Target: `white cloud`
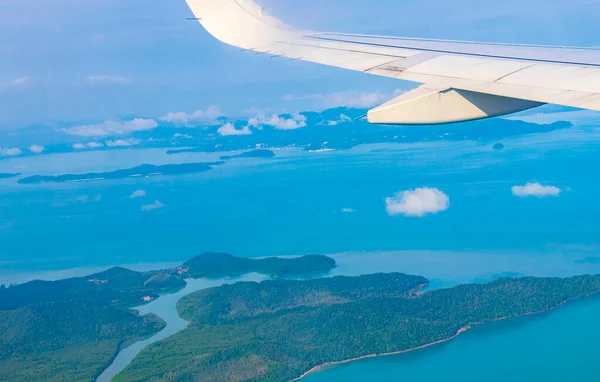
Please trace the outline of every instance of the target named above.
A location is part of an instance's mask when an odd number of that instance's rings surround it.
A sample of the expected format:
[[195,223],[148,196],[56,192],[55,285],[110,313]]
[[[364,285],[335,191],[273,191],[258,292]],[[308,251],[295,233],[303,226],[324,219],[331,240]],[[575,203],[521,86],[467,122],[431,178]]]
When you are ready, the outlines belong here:
[[13,86],[18,86],[27,84],[30,80],[29,77],[25,76],[24,77],[14,78],[11,82]]
[[154,203],[146,205],[143,205],[141,208],[142,211],[152,211],[158,209],[164,208],[165,206],[164,204],[157,200]]
[[176,133],[172,136],[175,138],[190,139],[193,137],[191,135],[187,134]]
[[400,215],[422,217],[428,214],[434,214],[449,209],[450,203],[448,195],[436,188],[419,188],[412,190],[408,190],[396,193],[393,197],[389,197],[385,199],[387,213],[391,216]]
[[511,115],[503,117],[503,119],[512,120],[517,120],[531,123],[542,124],[550,124],[562,121],[566,121],[576,125],[585,126],[598,124],[599,116],[597,111],[589,110],[575,110],[573,111],[545,112]]
[[305,127],[307,118],[305,116],[298,113],[294,113],[288,118],[280,115],[274,114],[270,117],[267,117],[263,115],[260,115],[254,118],[251,118],[248,122],[249,125],[258,128],[262,127],[264,125],[271,126],[281,130],[292,130],[300,128]]
[[330,120],[321,122],[321,125],[328,126],[335,126],[341,123],[349,122],[353,121],[351,120],[353,119],[343,114],[340,114],[339,118],[336,120]]
[[13,79],[0,80],[0,91],[10,90],[25,89],[31,85],[31,81],[30,77],[24,76],[23,77],[11,78]]
[[135,190],[129,197],[129,199],[134,199],[144,197],[147,195],[145,190]]
[[341,212],[344,213],[352,213],[356,212],[356,210],[352,208],[345,208],[341,209]]
[[22,154],[22,150],[18,148],[1,148],[0,146],[0,156],[17,156]]
[[103,83],[124,84],[128,84],[133,82],[133,79],[128,77],[121,76],[101,75],[94,75],[86,77],[86,81],[92,83]]
[[293,102],[296,101],[311,101],[317,106],[325,109],[344,106],[343,107],[359,108],[360,109],[373,107],[383,103],[405,92],[401,89],[397,89],[391,94],[380,92],[363,92],[352,90],[327,94],[316,94],[301,96],[287,95],[282,98],[285,101]]
[[139,139],[130,139],[126,140],[120,139],[118,140],[114,140],[106,141],[106,146],[111,147],[127,147],[137,145],[141,142]]
[[38,153],[43,153],[41,152],[45,151],[45,147],[41,145],[32,145],[28,148],[30,152],[40,154]]
[[540,198],[552,196],[553,197],[558,197],[562,191],[560,188],[553,186],[544,186],[539,183],[534,183],[530,182],[523,186],[516,186],[516,185],[511,188],[513,195],[519,197],[529,197],[531,196]]
[[89,142],[87,143],[76,143],[71,146],[75,149],[91,149],[104,147],[104,144],[99,142]]
[[231,123],[227,123],[223,125],[217,130],[218,134],[222,136],[232,136],[249,135],[253,134],[249,126],[245,126],[241,129],[240,130],[236,129],[234,125]]
[[128,121],[106,121],[100,124],[92,125],[85,125],[63,129],[64,132],[71,135],[87,137],[94,137],[118,135],[126,134],[133,132],[150,130],[158,127],[158,123],[152,119],[147,119],[138,118]]
[[170,112],[164,116],[160,118],[160,120],[171,123],[179,125],[187,125],[192,122],[211,122],[216,120],[220,116],[222,116],[222,112],[218,106],[212,106],[204,110],[197,110],[191,113],[181,112]]

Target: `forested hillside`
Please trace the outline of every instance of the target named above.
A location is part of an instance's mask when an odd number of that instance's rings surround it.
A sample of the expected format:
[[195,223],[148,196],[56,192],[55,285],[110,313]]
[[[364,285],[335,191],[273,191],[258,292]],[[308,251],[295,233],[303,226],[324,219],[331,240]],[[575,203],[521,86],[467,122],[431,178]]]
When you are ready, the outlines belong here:
[[272,281],[260,283],[242,283],[198,292],[183,299],[179,305],[181,314],[193,322],[189,328],[146,349],[116,379],[122,381],[162,380],[237,381],[284,381],[292,379],[319,365],[370,355],[403,351],[451,338],[459,332],[473,325],[503,319],[508,319],[556,308],[570,299],[585,297],[600,292],[600,276],[581,276],[564,279],[552,278],[525,278],[503,279],[484,285],[465,285],[418,294],[419,287],[426,279],[400,274],[379,274],[354,278],[341,277],[306,281]]

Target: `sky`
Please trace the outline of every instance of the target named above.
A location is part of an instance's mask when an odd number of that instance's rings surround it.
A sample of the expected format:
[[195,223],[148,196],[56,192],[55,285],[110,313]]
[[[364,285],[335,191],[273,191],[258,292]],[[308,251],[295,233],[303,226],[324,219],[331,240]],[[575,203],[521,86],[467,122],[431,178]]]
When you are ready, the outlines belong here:
[[[221,114],[234,117],[251,116],[261,112],[293,112],[364,103],[365,99],[383,102],[398,89],[410,89],[412,84],[301,62],[287,62],[246,52],[219,43],[206,33],[197,22],[186,20],[191,14],[184,0],[0,0],[0,129],[12,129],[30,126],[74,126],[140,118],[157,118],[179,112],[191,113],[217,107]],[[462,0],[448,1],[429,0],[415,1],[380,0],[367,2],[363,0],[264,0],[259,3],[270,13],[290,24],[305,29],[435,38],[539,44],[587,46],[598,45],[596,30],[600,2],[588,0],[559,1],[553,0],[509,0],[493,3]]]

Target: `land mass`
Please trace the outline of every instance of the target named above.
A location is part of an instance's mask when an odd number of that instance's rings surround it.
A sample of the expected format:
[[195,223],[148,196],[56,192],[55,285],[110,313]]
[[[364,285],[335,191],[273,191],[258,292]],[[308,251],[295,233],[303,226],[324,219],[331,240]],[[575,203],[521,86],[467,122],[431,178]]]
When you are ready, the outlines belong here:
[[0,179],[6,179],[16,177],[20,175],[20,173],[0,173]]
[[288,258],[279,258],[275,257],[255,259],[235,257],[233,255],[221,253],[206,253],[190,260],[184,263],[182,268],[186,271],[186,276],[193,278],[216,278],[240,276],[249,273],[261,273],[275,278],[290,277],[313,277],[317,275],[326,273],[333,269],[336,265],[335,260],[326,256],[318,255],[308,255],[300,257]]
[[238,158],[271,158],[275,157],[275,153],[271,150],[265,149],[258,149],[236,154],[238,155],[222,156],[219,158],[222,160],[226,160]]
[[110,363],[119,350],[127,344],[158,332],[164,328],[165,323],[154,315],[140,316],[128,308],[141,305],[157,298],[162,294],[174,292],[184,287],[186,278],[205,277],[231,277],[246,273],[259,272],[276,277],[294,276],[298,277],[325,273],[335,266],[335,261],[325,256],[315,255],[289,259],[266,258],[257,260],[237,258],[231,255],[207,253],[199,256],[176,268],[147,272],[137,272],[117,267],[90,276],[54,281],[35,281],[8,287],[0,287],[0,381],[28,381],[35,380],[54,381],[75,380],[90,381],[95,379]]
[[581,259],[573,261],[578,264],[592,264],[590,265],[600,264],[600,257],[588,257]]
[[179,315],[192,322],[187,329],[145,349],[115,380],[120,381],[170,380],[235,381],[285,381],[295,379],[326,364],[336,363],[377,355],[399,353],[446,341],[476,325],[543,312],[559,307],[570,300],[592,295],[600,292],[600,276],[580,276],[569,278],[505,278],[486,284],[472,284],[420,293],[427,280],[421,277],[402,274],[378,274],[358,277],[340,277],[303,281],[278,280],[259,283],[242,283],[201,291],[183,298],[178,304]]
[[[513,136],[554,131],[571,127],[571,122],[561,121],[552,124],[544,125],[515,120],[491,119],[462,123],[459,129],[448,128],[448,125],[431,126],[424,130],[421,126],[370,125],[363,117],[368,110],[360,109],[335,108],[319,112],[303,112],[302,116],[306,118],[306,126],[300,129],[282,131],[274,127],[266,125],[260,130],[253,130],[253,134],[236,136],[220,136],[218,130],[222,124],[195,129],[192,138],[185,141],[186,147],[168,150],[167,154],[175,154],[195,152],[225,152],[237,150],[251,150],[259,146],[264,149],[287,147],[293,147],[314,152],[333,149],[344,150],[360,145],[384,143],[403,143],[470,140],[474,141],[489,142],[490,147],[496,143]],[[165,141],[170,145],[180,144],[180,140],[173,140],[173,133],[181,131],[181,127],[164,130],[164,140],[157,140],[152,144],[165,147]],[[285,119],[292,119],[293,115],[280,115]],[[141,140],[149,137],[137,135]],[[158,131],[152,131],[154,137]]]
[[224,162],[216,162],[212,163],[185,163],[181,164],[155,165],[146,164],[132,168],[100,173],[70,174],[56,175],[36,175],[23,178],[18,180],[18,183],[23,184],[58,183],[85,181],[106,180],[121,179],[131,177],[143,177],[161,175],[177,175],[197,173],[203,172],[211,170],[214,166],[222,164]]

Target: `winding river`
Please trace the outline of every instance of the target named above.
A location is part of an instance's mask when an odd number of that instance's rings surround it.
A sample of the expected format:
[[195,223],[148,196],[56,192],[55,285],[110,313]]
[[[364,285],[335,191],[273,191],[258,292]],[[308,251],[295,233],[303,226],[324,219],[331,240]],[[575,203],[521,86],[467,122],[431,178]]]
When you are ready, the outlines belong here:
[[148,339],[136,342],[120,351],[115,358],[110,366],[104,370],[100,376],[96,379],[96,382],[108,382],[130,364],[137,355],[147,346],[170,336],[184,329],[188,326],[189,322],[181,318],[177,311],[177,302],[185,296],[194,292],[210,288],[242,281],[252,281],[259,282],[269,278],[266,276],[254,273],[237,278],[227,278],[214,280],[204,279],[190,279],[186,280],[187,286],[177,293],[164,295],[146,305],[135,308],[142,315],[154,313],[166,322],[165,328]]
[[[485,282],[495,278],[505,276],[509,273],[544,277],[551,276],[564,277],[587,273],[600,273],[600,264],[587,264],[575,261],[579,258],[577,254],[550,253],[541,255],[537,253],[497,253],[421,251],[391,251],[393,252],[347,253],[332,255],[338,266],[330,272],[329,276],[353,276],[381,272],[400,272],[423,275],[431,280],[430,289],[445,287],[467,282]],[[188,323],[178,315],[176,305],[181,298],[191,293],[204,289],[242,281],[254,281],[259,282],[269,278],[259,274],[249,274],[239,278],[228,278],[215,280],[199,279],[189,279],[185,288],[174,294],[164,295],[149,304],[136,308],[142,315],[153,313],[162,318],[167,324],[164,329],[150,338],[135,343],[119,352],[111,365],[98,377],[97,382],[106,382],[123,370],[146,346],[166,338],[186,328]],[[307,377],[307,380],[320,380],[321,372]],[[352,365],[332,369],[339,370],[352,370]],[[321,375],[330,376],[329,372]]]

